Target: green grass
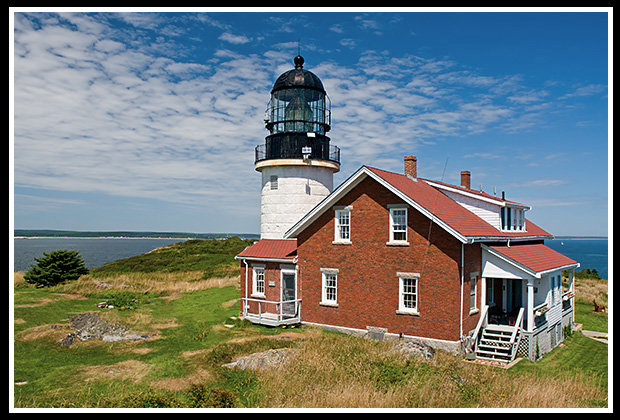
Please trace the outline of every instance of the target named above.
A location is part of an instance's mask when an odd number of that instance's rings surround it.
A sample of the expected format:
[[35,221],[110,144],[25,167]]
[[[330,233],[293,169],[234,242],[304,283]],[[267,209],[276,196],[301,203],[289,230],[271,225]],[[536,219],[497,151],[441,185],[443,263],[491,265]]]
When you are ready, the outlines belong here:
[[[269,336],[290,334],[290,330],[261,327],[229,318],[239,313],[239,290],[235,281],[198,290],[175,288],[177,276],[165,281],[164,292],[153,293],[140,289],[117,286],[107,289],[60,286],[38,290],[22,285],[14,288],[14,381],[27,384],[14,387],[14,407],[259,407],[284,401],[291,407],[323,402],[327,406],[363,405],[369,401],[387,406],[436,407],[499,407],[516,400],[521,408],[533,403],[522,390],[539,386],[537,406],[552,407],[558,396],[569,395],[564,402],[567,406],[603,407],[607,405],[608,356],[607,345],[590,339],[578,332],[536,363],[523,360],[507,371],[492,367],[466,364],[461,359],[440,353],[432,362],[396,360],[380,351],[386,344],[306,328],[296,329],[299,341],[273,340]],[[154,270],[144,274],[166,271],[216,273],[230,268],[238,276],[238,264],[231,258],[249,243],[233,238],[225,241],[187,241],[151,253],[105,265],[95,270],[98,276],[110,276],[109,284],[117,284],[115,275],[122,279],[119,284],[138,278],[136,270]],[[71,329],[51,329],[49,324],[68,325],[67,316],[85,312],[99,312],[107,319],[124,323],[138,331],[157,334],[153,339],[130,342],[105,343],[100,340],[91,340],[64,347],[57,342]],[[228,369],[220,366],[242,355],[287,346],[295,346],[305,351],[285,372],[261,373]],[[594,313],[592,305],[578,300],[575,320],[589,330],[607,331],[607,313]],[[98,309],[95,304],[107,298],[122,302],[133,299],[140,300],[136,310]],[[79,281],[94,283],[92,278],[86,276]],[[165,284],[175,292],[166,294]]]
[[601,332],[608,332],[608,312],[594,312],[594,308],[593,304],[581,301],[578,298],[575,303],[575,322],[582,324],[584,330],[587,330]]
[[[71,329],[54,330],[53,339],[47,324],[68,324],[67,316],[83,312],[110,312],[95,307],[96,298],[81,300],[68,300],[44,290],[18,289],[15,299],[15,329],[14,360],[14,382],[28,382],[23,386],[15,386],[15,400],[29,406],[33,400],[39,406],[57,404],[75,393],[86,393],[88,389],[99,387],[96,381],[86,383],[80,373],[87,366],[108,365],[130,360],[145,363],[152,367],[149,373],[150,379],[183,377],[194,369],[189,359],[181,357],[182,353],[211,348],[231,337],[227,329],[212,329],[216,325],[223,325],[228,318],[238,313],[238,305],[222,305],[238,297],[238,292],[233,286],[217,288],[191,293],[172,301],[156,299],[134,311],[114,312],[120,316],[154,316],[152,323],[161,323],[173,319],[175,327],[161,329],[159,339],[151,341],[106,343],[96,340],[66,347],[59,344],[57,338],[66,335]],[[23,334],[39,331],[40,338],[23,339]],[[141,355],[140,348],[149,350]],[[50,395],[50,390],[56,390],[54,396]],[[138,387],[128,386],[137,391]]]
[[[585,407],[607,406],[607,346],[576,333],[538,362],[522,361],[508,371],[484,366],[472,366],[445,354],[436,362],[401,362],[376,352],[385,345],[334,333],[309,334],[302,342],[275,340],[262,336],[290,334],[288,329],[272,329],[230,320],[238,311],[238,289],[232,286],[185,293],[175,299],[156,297],[132,311],[103,310],[95,307],[98,298],[79,299],[47,289],[17,288],[15,298],[16,335],[14,356],[15,382],[27,382],[26,386],[14,386],[15,406],[21,407],[260,407],[274,400],[274,392],[286,392],[296,405],[303,406],[307,400],[319,397],[311,392],[314,387],[326,383],[337,396],[339,387],[359,383],[357,392],[374,392],[372,399],[390,395],[396,403],[423,407],[429,397],[435,406],[471,407],[481,404],[495,404],[492,394],[503,398],[504,391],[537,384],[538,378],[557,391],[565,383],[574,390],[577,383],[587,382],[600,389],[578,403]],[[68,329],[58,331],[56,336],[48,335],[47,324],[66,324],[68,315],[91,311],[111,314],[126,322],[143,317],[150,319],[143,325],[172,325],[158,330],[158,339],[133,342],[105,343],[93,340],[68,347],[61,346],[56,339],[68,333]],[[300,346],[311,352],[302,359],[315,358],[308,367],[296,366],[292,368],[305,382],[304,389],[294,389],[296,382],[270,384],[274,379],[257,372],[233,370],[220,367],[241,355],[287,346]],[[171,383],[175,381],[184,385],[183,389],[175,390],[154,386],[161,381]],[[146,372],[109,373],[120,366],[125,369],[148,367]],[[193,377],[199,370],[209,372],[202,380]],[[34,331],[41,333],[40,337],[25,339],[25,335]],[[519,393],[512,391],[506,398],[519,398]],[[448,395],[436,390],[437,386],[444,387]],[[224,327],[223,323],[235,323],[232,329]],[[339,397],[334,397],[333,404],[341,404]],[[306,328],[293,330],[304,335]],[[363,377],[368,377],[368,383],[360,382]],[[97,374],[86,374],[93,368]],[[334,365],[324,363],[329,359]]]
[[238,274],[238,264],[233,257],[255,241],[253,240],[244,240],[237,237],[232,237],[225,240],[204,240],[198,239],[179,242],[152,252],[108,263],[91,270],[92,274],[97,276],[136,272],[150,273],[156,272],[203,271],[205,277],[221,277]]

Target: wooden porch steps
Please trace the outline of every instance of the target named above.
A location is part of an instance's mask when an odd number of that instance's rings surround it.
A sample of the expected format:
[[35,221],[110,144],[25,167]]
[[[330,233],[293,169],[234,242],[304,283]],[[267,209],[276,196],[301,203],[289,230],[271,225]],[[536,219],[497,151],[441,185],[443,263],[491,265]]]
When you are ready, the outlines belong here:
[[476,350],[476,357],[481,359],[505,362],[510,362],[512,359],[512,346],[510,341],[515,327],[499,325],[489,325],[483,329],[481,338]]

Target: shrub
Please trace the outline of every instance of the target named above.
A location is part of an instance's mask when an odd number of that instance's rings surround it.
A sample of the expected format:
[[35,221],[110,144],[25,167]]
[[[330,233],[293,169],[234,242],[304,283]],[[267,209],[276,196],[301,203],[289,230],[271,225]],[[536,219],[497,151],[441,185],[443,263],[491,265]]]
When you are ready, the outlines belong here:
[[221,388],[208,389],[204,384],[193,384],[186,393],[190,400],[190,407],[195,408],[229,408],[234,407],[234,396],[231,392]]
[[49,253],[43,253],[45,257],[39,258],[35,258],[37,264],[32,266],[24,275],[24,280],[28,283],[36,285],[36,287],[54,286],[63,282],[73,280],[77,280],[82,274],[87,274],[89,270],[85,266],[84,261],[77,250],[56,250]]

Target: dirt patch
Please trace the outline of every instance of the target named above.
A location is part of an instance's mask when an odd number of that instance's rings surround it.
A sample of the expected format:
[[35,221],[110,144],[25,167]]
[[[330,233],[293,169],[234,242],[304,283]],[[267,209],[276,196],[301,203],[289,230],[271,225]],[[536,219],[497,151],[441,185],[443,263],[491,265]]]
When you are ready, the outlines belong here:
[[84,368],[83,373],[86,377],[85,382],[91,382],[103,379],[116,380],[129,380],[135,383],[137,383],[143,379],[151,370],[152,366],[146,363],[135,360],[127,360],[110,365],[101,365],[91,366]]
[[59,340],[67,334],[68,325],[55,325],[45,324],[26,329],[17,335],[16,338],[20,340],[28,341],[43,338],[50,338],[55,340]]
[[46,298],[38,298],[36,303],[24,304],[14,304],[15,309],[16,308],[27,308],[40,307],[56,301],[56,299]]
[[212,379],[212,374],[206,370],[199,367],[194,373],[180,378],[164,378],[150,382],[150,385],[157,388],[170,391],[180,391],[188,388],[192,385],[206,382]]

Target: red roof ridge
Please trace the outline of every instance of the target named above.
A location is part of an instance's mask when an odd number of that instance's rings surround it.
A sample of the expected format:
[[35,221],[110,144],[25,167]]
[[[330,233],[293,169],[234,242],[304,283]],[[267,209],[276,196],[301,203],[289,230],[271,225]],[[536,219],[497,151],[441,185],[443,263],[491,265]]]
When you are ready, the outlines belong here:
[[464,237],[471,238],[530,238],[551,237],[553,236],[526,218],[527,231],[501,231],[458,203],[438,188],[428,183],[438,181],[431,181],[421,178],[414,179],[404,174],[392,172],[368,166],[365,167],[429,212],[435,217]]

